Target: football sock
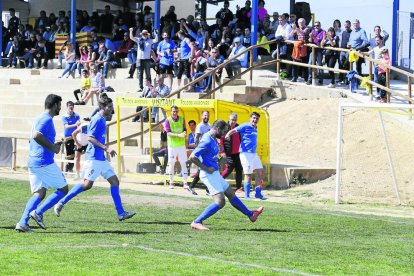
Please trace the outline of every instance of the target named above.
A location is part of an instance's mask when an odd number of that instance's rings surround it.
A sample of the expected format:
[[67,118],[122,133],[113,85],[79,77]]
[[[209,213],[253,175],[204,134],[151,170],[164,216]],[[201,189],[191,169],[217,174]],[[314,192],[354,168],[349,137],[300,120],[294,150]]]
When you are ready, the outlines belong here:
[[110,189],[111,194],[116,210],[118,214],[118,215],[122,215],[125,212],[123,208],[121,198],[119,192],[119,186],[111,186]]
[[244,186],[245,195],[245,199],[250,199],[250,190],[251,184],[249,183],[245,183]]
[[262,190],[263,189],[259,186],[258,185],[255,189],[255,198],[264,199],[264,197],[261,192]]
[[36,209],[36,208],[41,201],[42,201],[38,196],[34,195],[28,200],[25,209],[21,218],[19,222],[20,225],[24,226],[28,225],[28,223],[30,216],[30,212]]
[[58,190],[54,192],[54,193],[47,197],[43,204],[36,209],[36,213],[40,216],[45,212],[51,208],[61,199],[65,196],[65,193],[61,191]]
[[230,200],[230,202],[234,208],[235,208],[247,216],[250,217],[253,215],[253,212],[249,210],[237,196],[234,197],[234,198]]
[[208,218],[213,215],[218,211],[220,210],[220,206],[216,203],[213,203],[209,205],[202,213],[194,222],[197,223],[201,223]]
[[69,201],[80,193],[83,192],[83,188],[81,184],[77,184],[70,190],[66,196],[59,201],[62,205],[64,205]]

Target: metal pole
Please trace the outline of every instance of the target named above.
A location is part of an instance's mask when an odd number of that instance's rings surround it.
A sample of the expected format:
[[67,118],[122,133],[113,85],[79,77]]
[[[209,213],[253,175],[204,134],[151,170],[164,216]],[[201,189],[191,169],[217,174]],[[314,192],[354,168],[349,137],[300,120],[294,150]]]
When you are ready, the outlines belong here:
[[[251,18],[251,45],[257,45],[257,41],[258,23],[258,0],[254,0],[252,1]],[[257,49],[254,49],[253,52],[254,61],[258,60],[257,59]]]
[[157,31],[158,36],[160,33],[160,0],[155,0],[154,5],[154,12],[155,10],[154,19],[154,27],[153,25],[154,30],[158,30]]
[[[317,78],[316,70],[318,69],[312,68],[312,85],[316,85],[316,76]],[[316,58],[315,47],[312,47],[312,65],[316,65]]]
[[70,40],[75,48],[75,50],[77,46],[76,45],[76,0],[71,0],[71,10],[70,27]]
[[[120,129],[121,131],[120,123],[121,125],[120,118],[120,106],[119,101],[117,96],[116,101],[116,115],[117,139],[117,163],[118,177],[120,177],[121,171],[121,136]],[[108,143],[109,141],[109,134],[108,136]],[[108,129],[108,134],[109,132],[109,127]]]
[[342,118],[343,112],[343,108],[340,104],[339,106],[338,115],[338,132],[337,145],[336,174],[336,188],[335,199],[335,203],[338,204],[340,203],[340,195],[341,177],[342,155],[342,146],[343,142],[342,140],[343,122]]
[[[386,87],[389,88],[390,88],[390,70],[391,69],[387,68],[386,73]],[[390,102],[391,93],[387,92],[387,103],[391,103]]]
[[[12,141],[12,148],[13,146],[12,153],[13,158],[12,161],[12,170],[15,171],[16,171],[16,167],[17,153],[17,138],[14,137]],[[0,1],[1,3],[1,0]]]
[[[250,56],[250,64],[249,66],[250,68],[253,67],[254,57],[253,59],[254,50],[250,50],[249,52]],[[251,86],[254,84],[252,83],[253,77],[253,70],[250,70],[249,76],[250,78],[249,77],[250,82],[249,85]]]
[[395,170],[392,157],[390,151],[388,144],[388,141],[385,128],[381,110],[380,112],[379,110],[379,115],[381,123],[383,136],[386,149],[392,177],[397,198],[399,205],[401,205],[401,201],[399,191],[398,184],[396,179]]
[[[408,80],[408,96],[411,100],[412,94],[412,87],[411,85],[412,79],[409,75]],[[410,117],[410,121],[412,118],[412,109],[409,109],[409,113],[411,114]],[[409,104],[411,104],[411,101],[408,101]]]
[[398,22],[399,4],[400,0],[394,0],[393,3],[393,9],[392,28],[392,57],[391,62],[392,66],[396,66],[398,64],[396,58],[397,60],[397,54],[398,48],[397,50],[398,30]]
[[[3,51],[2,47],[3,43],[3,29],[4,28],[0,27],[0,54],[2,57],[3,53],[2,53]],[[2,0],[0,0],[0,10],[2,13],[3,9]],[[0,68],[2,65],[2,61],[0,58]]]
[[280,80],[280,45],[281,44],[277,43],[276,53],[277,63],[277,69],[276,67],[277,73],[277,79]]
[[[372,61],[369,61],[369,79],[372,80],[372,68],[373,66]],[[371,84],[367,84],[370,88],[371,92],[370,99],[372,102],[373,98],[373,88]]]

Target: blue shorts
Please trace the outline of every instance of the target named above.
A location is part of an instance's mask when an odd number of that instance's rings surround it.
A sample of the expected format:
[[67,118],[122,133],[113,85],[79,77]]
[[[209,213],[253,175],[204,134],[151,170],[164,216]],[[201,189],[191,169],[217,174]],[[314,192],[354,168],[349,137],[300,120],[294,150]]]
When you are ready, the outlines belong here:
[[216,171],[211,174],[208,173],[202,170],[200,170],[199,178],[200,176],[200,178],[207,187],[209,191],[210,195],[213,195],[221,193],[227,190],[229,186],[229,185],[220,174],[219,171]]

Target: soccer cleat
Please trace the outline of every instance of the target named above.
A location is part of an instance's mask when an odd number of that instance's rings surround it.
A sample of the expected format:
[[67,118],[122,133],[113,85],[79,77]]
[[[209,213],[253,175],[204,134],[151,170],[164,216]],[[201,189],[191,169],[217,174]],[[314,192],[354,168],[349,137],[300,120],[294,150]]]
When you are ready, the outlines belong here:
[[245,198],[247,200],[251,199],[250,198],[250,192],[251,184],[247,183],[245,185],[244,183]]
[[260,214],[263,212],[264,208],[262,205],[261,207],[260,207],[256,210],[253,211],[253,215],[250,217],[249,218],[251,222],[255,222]]
[[54,212],[57,217],[60,217],[60,214],[64,206],[63,204],[59,203],[57,203],[54,207]]
[[262,192],[262,188],[258,186],[255,189],[255,198],[263,200],[264,200],[268,199],[264,196],[263,196]]
[[199,195],[195,192],[194,188],[189,188],[189,186],[186,190],[193,195]]
[[237,193],[244,193],[244,192],[243,188],[240,188],[235,191]]
[[19,232],[25,233],[29,233],[33,232],[29,225],[27,225],[23,226],[18,223],[17,224],[15,228],[16,231]]
[[203,231],[206,230],[210,230],[201,223],[197,223],[193,221],[191,224],[191,228],[194,230],[199,230]]
[[118,216],[120,221],[122,221],[133,217],[136,213],[134,212],[124,212],[123,214]]
[[184,183],[183,186],[184,189],[189,189],[189,185],[186,183]]
[[43,215],[38,215],[36,212],[36,210],[34,210],[30,213],[30,217],[43,229],[46,229],[46,227],[44,223],[43,222]]

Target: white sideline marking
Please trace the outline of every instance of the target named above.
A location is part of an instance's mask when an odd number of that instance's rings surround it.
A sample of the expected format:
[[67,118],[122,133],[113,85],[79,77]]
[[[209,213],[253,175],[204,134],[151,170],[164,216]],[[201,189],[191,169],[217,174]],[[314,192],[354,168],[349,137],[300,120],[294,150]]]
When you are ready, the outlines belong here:
[[[73,245],[53,246],[53,249],[77,249],[100,248],[137,248],[146,251],[148,251],[169,254],[195,258],[224,263],[243,267],[247,267],[259,269],[263,269],[292,274],[296,275],[313,276],[317,274],[309,274],[301,271],[281,268],[272,267],[255,264],[238,262],[239,261],[231,261],[223,259],[200,255],[176,251],[160,249],[157,249],[140,245],[133,245],[122,243],[124,244],[115,244],[81,245]],[[41,250],[50,249],[50,247],[42,246],[35,246],[29,247],[26,246],[22,247],[9,247],[11,248],[1,247],[0,250]]]
[[[344,211],[329,211],[323,210],[319,211],[307,210],[302,210],[302,212],[321,215],[328,215],[342,217],[346,217],[360,219],[364,219],[376,221],[381,221],[385,222],[401,224],[410,225],[414,225],[414,222],[408,221],[401,221],[389,219],[384,219],[380,217],[376,218],[372,216],[379,216],[375,214],[366,213],[362,212]],[[400,218],[407,219],[412,219],[409,217],[402,217]],[[385,217],[388,215],[384,215]]]

